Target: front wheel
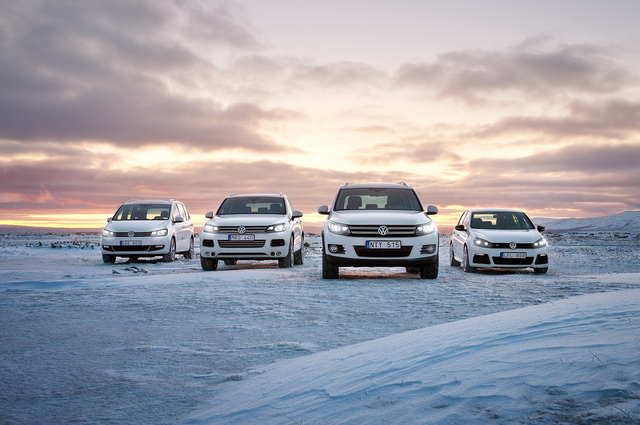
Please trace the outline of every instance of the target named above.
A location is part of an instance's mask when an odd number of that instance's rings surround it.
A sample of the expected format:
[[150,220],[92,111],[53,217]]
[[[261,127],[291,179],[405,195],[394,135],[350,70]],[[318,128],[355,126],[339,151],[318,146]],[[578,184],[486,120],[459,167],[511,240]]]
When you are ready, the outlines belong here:
[[282,258],[278,260],[279,266],[279,268],[288,268],[292,267],[294,261],[293,256],[293,236],[290,237],[289,249],[286,257]]
[[330,263],[327,258],[323,248],[322,265],[322,275],[323,279],[339,279],[339,267],[336,265]]
[[303,263],[303,253],[304,239],[301,240],[301,245],[299,250],[294,252],[293,264],[296,265],[302,265]]
[[439,256],[437,256],[435,262],[432,263],[425,266],[420,266],[419,269],[420,279],[436,279],[438,275],[439,267]]
[[470,266],[469,261],[469,255],[467,246],[465,244],[463,251],[463,267],[465,272],[470,273],[475,273],[476,269],[475,267]]
[[163,255],[163,258],[162,256],[164,262],[171,262],[175,261],[176,250],[176,246],[175,241],[172,237],[170,244],[170,248],[168,253]]
[[187,259],[191,259],[195,258],[195,251],[194,242],[193,238],[191,238],[189,250],[183,253],[184,258]]
[[102,254],[102,259],[104,263],[114,263],[116,259],[116,256],[110,255]]
[[450,246],[450,265],[454,267],[456,267],[460,266],[461,263],[455,259],[454,251],[453,247],[453,243],[451,243]]
[[215,271],[217,268],[218,264],[218,260],[213,259],[203,258],[201,255],[201,266],[204,271]]

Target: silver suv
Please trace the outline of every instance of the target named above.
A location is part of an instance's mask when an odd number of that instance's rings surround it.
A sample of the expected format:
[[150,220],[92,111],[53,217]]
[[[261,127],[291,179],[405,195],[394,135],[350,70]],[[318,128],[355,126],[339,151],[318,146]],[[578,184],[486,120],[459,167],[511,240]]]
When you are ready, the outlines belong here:
[[381,183],[347,184],[339,188],[331,210],[325,205],[318,209],[319,214],[328,215],[322,233],[323,256],[322,261],[322,276],[326,279],[339,279],[339,267],[356,267],[360,266],[379,267],[406,267],[408,271],[417,270],[423,279],[437,279],[439,264],[438,228],[429,216],[439,212],[435,206],[430,206],[425,210],[415,190],[404,183],[393,184]]
[[302,249],[304,240],[303,227],[301,220],[302,213],[294,209],[288,197],[281,193],[279,194],[257,194],[231,195],[222,202],[215,214],[208,212],[205,216],[209,219],[201,229],[200,238],[200,253],[202,270],[217,270],[218,260],[223,260],[226,265],[234,265],[239,260],[277,260],[281,269],[303,264],[303,254]]
[[192,221],[185,205],[177,200],[151,200],[147,201],[129,200],[119,207],[114,216],[108,219],[108,223],[103,230],[101,240],[102,258],[105,263],[114,263],[117,257],[126,257],[130,258],[162,256],[164,262],[174,262],[176,253],[182,253],[185,259],[194,258],[194,233]]

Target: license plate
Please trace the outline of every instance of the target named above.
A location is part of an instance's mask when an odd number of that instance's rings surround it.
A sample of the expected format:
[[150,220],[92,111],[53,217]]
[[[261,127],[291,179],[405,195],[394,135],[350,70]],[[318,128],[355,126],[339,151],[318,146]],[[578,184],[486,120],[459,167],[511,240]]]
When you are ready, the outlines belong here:
[[119,242],[121,246],[142,245],[142,241],[140,240],[124,240]]
[[253,234],[245,234],[241,235],[237,234],[239,235],[228,235],[228,240],[231,241],[250,241],[255,240],[255,235]]
[[401,241],[366,241],[366,248],[369,249],[400,249],[402,245],[401,246]]
[[526,253],[522,252],[513,252],[515,253],[508,252],[504,252],[502,253],[501,254],[501,258],[510,259],[524,259],[527,257]]

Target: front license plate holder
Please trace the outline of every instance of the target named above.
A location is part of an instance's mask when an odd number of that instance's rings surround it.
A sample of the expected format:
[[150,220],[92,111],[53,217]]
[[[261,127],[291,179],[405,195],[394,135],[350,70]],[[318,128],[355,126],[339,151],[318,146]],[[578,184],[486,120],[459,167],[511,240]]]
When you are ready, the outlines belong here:
[[233,235],[228,235],[228,240],[231,241],[251,241],[255,240],[255,235],[253,234],[241,234],[243,235],[237,234],[231,234]]
[[527,254],[523,252],[502,252],[501,254],[501,258],[508,259],[523,259],[527,258]]
[[366,241],[366,248],[369,249],[401,249],[402,247],[401,241],[393,240],[395,241]]
[[140,240],[124,240],[120,241],[120,243],[121,246],[131,246],[142,245],[142,241]]

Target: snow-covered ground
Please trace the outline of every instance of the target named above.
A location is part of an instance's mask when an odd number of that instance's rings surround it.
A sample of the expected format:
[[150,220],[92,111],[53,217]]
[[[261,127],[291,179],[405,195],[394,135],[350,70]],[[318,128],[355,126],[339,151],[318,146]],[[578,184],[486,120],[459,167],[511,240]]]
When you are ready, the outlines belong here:
[[579,233],[547,236],[551,244],[551,266],[547,275],[535,275],[530,271],[468,274],[447,265],[449,237],[441,237],[440,277],[435,281],[423,280],[400,269],[341,269],[341,280],[321,280],[319,240],[309,235],[304,266],[281,270],[275,262],[241,262],[236,267],[220,266],[217,272],[201,272],[198,260],[102,264],[96,235],[1,235],[0,240],[0,423],[486,423],[638,423],[640,416],[640,238],[638,234]]

